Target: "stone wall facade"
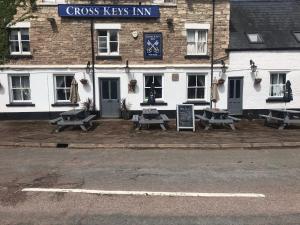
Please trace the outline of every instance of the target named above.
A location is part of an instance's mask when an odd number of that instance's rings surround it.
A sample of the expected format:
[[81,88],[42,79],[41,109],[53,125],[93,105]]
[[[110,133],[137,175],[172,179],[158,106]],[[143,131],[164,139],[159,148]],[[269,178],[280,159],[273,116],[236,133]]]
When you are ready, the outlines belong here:
[[[120,36],[120,51],[121,59],[97,59],[95,64],[125,64],[127,59],[132,64],[144,65],[151,64],[210,64],[211,36],[212,28],[208,32],[208,56],[204,57],[186,58],[187,42],[185,23],[199,23],[212,24],[212,0],[177,0],[176,6],[160,6],[160,18],[156,19],[116,18],[95,19],[95,23],[117,23],[121,24]],[[11,60],[8,64],[29,65],[84,65],[87,61],[91,61],[91,51],[90,20],[78,18],[61,18],[58,14],[57,9],[57,5],[39,5],[35,14],[36,18],[31,19],[30,38],[31,57],[19,57]],[[215,29],[215,60],[226,57],[226,49],[228,48],[229,38],[230,0],[220,0],[216,2]],[[143,53],[143,32],[162,32],[163,36],[163,60],[145,60]],[[125,1],[104,0],[100,1],[93,1],[97,4],[139,4],[139,1]],[[167,19],[173,18],[173,30],[168,28]],[[54,18],[57,27],[54,30],[48,18]],[[90,1],[68,1],[68,3],[78,3],[88,4]],[[137,39],[133,39],[132,32],[136,30],[139,34]],[[95,49],[97,53],[97,40],[95,31]],[[145,0],[142,4],[151,4],[151,0]]]

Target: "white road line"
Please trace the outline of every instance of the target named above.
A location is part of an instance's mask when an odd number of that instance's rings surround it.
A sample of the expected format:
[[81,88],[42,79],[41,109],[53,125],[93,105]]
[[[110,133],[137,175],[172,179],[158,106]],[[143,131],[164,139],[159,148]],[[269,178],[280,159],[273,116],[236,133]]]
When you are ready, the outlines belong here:
[[48,188],[25,188],[21,190],[24,192],[44,192],[65,193],[85,193],[89,194],[110,195],[120,195],[141,196],[157,196],[178,197],[228,197],[249,198],[265,198],[265,194],[251,193],[208,193],[186,192],[162,192],[140,191],[120,191],[102,190],[98,190],[76,189],[68,189]]

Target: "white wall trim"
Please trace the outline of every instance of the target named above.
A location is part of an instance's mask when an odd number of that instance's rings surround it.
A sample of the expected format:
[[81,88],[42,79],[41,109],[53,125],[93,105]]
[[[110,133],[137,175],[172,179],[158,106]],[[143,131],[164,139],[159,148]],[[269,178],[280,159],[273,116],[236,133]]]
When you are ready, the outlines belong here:
[[185,29],[194,29],[205,30],[209,30],[210,28],[210,24],[200,23],[185,23]]
[[7,27],[12,28],[30,28],[31,27],[31,23],[29,22],[18,22],[18,23],[11,25],[7,25]]
[[121,28],[121,24],[115,23],[96,23],[94,26],[95,29],[111,30],[120,30]]

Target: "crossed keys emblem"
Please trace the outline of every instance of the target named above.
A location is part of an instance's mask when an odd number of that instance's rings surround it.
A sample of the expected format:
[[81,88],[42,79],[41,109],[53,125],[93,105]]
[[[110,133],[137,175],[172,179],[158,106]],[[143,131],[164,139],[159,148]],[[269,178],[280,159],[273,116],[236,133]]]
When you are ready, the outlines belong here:
[[159,42],[157,39],[153,44],[149,39],[147,42],[147,46],[146,51],[148,54],[153,53],[157,53],[155,54],[159,53]]

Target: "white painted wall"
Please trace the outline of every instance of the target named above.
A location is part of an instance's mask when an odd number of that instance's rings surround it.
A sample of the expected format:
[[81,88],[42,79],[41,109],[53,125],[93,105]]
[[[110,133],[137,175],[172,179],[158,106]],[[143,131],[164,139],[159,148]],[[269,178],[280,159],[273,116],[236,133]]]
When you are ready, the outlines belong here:
[[[286,105],[287,108],[300,108],[300,51],[248,51],[246,52],[230,52],[229,57],[229,68],[226,74],[226,79],[225,84],[219,87],[220,95],[220,100],[217,104],[217,107],[227,109],[228,85],[228,77],[243,77],[244,81],[243,98],[243,109],[258,109],[281,108],[285,107],[285,103],[267,103],[266,100],[269,96],[270,84],[270,72],[287,72],[286,79],[290,80],[293,93],[294,100]],[[251,74],[250,67],[250,59],[252,59],[258,67],[258,73],[262,80],[259,85],[254,85],[254,78]]]

